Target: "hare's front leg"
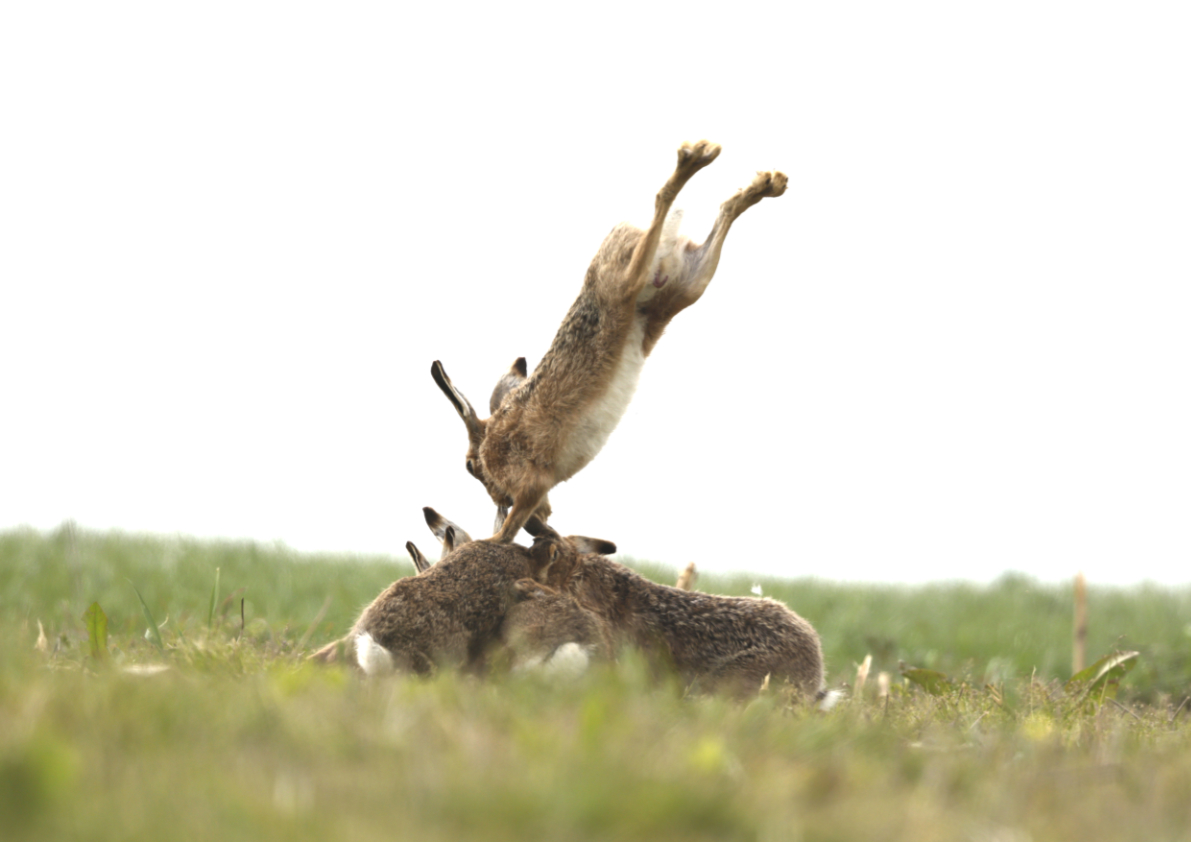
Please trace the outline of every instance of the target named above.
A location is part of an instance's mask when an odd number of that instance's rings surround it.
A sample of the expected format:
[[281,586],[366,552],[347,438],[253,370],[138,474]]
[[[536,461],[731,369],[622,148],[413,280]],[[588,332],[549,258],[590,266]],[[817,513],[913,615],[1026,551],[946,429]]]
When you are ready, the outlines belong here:
[[[529,531],[534,535],[531,521],[536,518],[543,525],[552,513],[552,509],[547,495],[544,494],[531,517],[527,522],[531,525]],[[500,532],[510,512],[510,507],[506,504],[498,505],[495,517],[494,528],[495,534]]]
[[[520,492],[513,495],[513,505],[504,519],[493,539],[501,543],[511,543],[530,518],[536,513],[546,500],[549,485],[538,484],[523,488]],[[544,520],[549,514],[549,504],[545,503],[546,511],[539,516]]]

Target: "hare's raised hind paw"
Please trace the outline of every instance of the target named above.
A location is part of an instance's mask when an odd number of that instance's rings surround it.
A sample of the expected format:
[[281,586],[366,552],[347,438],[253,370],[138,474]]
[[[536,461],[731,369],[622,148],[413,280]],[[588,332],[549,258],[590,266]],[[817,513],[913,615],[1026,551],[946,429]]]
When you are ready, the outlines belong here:
[[739,190],[730,198],[721,205],[721,216],[726,218],[730,221],[735,219],[748,208],[760,202],[763,198],[780,196],[785,192],[788,182],[787,175],[778,171],[758,172],[751,184],[747,187]]
[[706,140],[701,140],[695,143],[684,142],[678,151],[678,170],[688,177],[713,162],[723,149],[719,144],[712,143]]
[[758,172],[751,185],[745,191],[757,199],[780,196],[785,192],[788,182],[787,176],[778,170],[770,172]]

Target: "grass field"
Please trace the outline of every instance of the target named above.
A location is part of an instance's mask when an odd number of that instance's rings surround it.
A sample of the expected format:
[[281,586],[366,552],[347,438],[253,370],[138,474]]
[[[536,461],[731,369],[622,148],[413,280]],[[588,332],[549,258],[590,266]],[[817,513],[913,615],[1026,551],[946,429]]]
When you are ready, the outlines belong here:
[[[1138,651],[1114,701],[1103,683],[1070,693],[1071,593],[1014,576],[987,587],[945,584],[913,588],[760,580],[765,594],[781,599],[813,622],[823,638],[830,684],[852,683],[864,655],[894,679],[888,696],[879,697],[875,679],[827,714],[794,706],[772,691],[743,706],[712,698],[685,698],[679,687],[652,682],[632,657],[572,682],[549,683],[532,676],[360,682],[344,671],[306,667],[300,655],[344,632],[361,606],[410,566],[392,559],[309,557],[278,547],[79,532],[67,527],[54,533],[0,532],[0,825],[5,839],[599,839],[914,840],[1191,839],[1191,705],[1178,707],[1191,692],[1191,589],[1090,589],[1089,655]],[[901,677],[898,661],[946,673],[952,680],[937,696]],[[704,577],[700,590],[747,594],[755,579]],[[672,582],[672,569],[642,567],[649,576]],[[149,615],[161,640],[147,633]]]

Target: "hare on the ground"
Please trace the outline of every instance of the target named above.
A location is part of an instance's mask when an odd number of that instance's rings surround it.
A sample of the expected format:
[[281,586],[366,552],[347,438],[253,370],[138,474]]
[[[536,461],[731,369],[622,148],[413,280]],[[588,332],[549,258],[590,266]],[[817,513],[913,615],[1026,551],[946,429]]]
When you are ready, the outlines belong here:
[[[511,650],[513,664],[551,661],[557,650],[572,642],[583,651],[566,650],[571,656],[605,655],[607,635],[594,615],[581,609],[574,600],[539,585],[547,577],[550,560],[517,544],[471,540],[466,531],[428,507],[423,510],[428,525],[443,544],[442,558],[432,566],[411,542],[407,545],[418,569],[418,574],[395,581],[364,610],[347,635],[312,654],[311,660],[333,662],[345,656],[369,675],[394,671],[428,673],[439,667],[453,666],[481,672],[502,644]],[[581,548],[615,552],[615,544],[573,535],[569,540]]]
[[[507,649],[512,669],[540,669],[548,673],[575,673],[583,671],[592,658],[606,659],[611,655],[611,632],[596,614],[580,607],[572,597],[545,586],[533,578],[523,578],[514,583],[514,604],[509,608],[497,636]],[[472,541],[466,530],[427,506],[423,511],[430,530],[442,543],[442,560],[446,558],[457,548]],[[616,552],[616,546],[610,542],[571,535],[571,542],[587,551],[606,554]],[[544,580],[549,574],[550,560],[542,558],[537,563],[538,577]]]
[[510,653],[512,669],[517,670],[537,669],[549,674],[573,675],[583,672],[592,660],[608,660],[613,656],[612,631],[597,614],[580,606],[573,597],[528,578],[519,580],[514,585],[517,602],[509,609],[501,629],[501,640]]
[[768,680],[788,683],[801,696],[812,699],[824,686],[824,670],[820,639],[811,624],[780,602],[766,598],[718,596],[657,584],[603,555],[584,552],[583,546],[534,521],[530,528],[537,537],[530,550],[550,587],[574,596],[579,604],[599,616],[612,631],[614,647],[635,646],[656,661],[675,669],[685,683],[704,691],[720,691],[741,697],[757,693]]
[[433,364],[432,375],[464,421],[468,432],[467,471],[482,483],[499,509],[495,539],[508,544],[535,513],[543,523],[550,514],[547,492],[585,467],[599,452],[627,409],[644,363],[672,317],[701,298],[717,268],[724,240],[733,222],[750,206],[786,191],[787,177],[779,172],[759,172],[752,182],[723,203],[708,238],[700,245],[678,234],[681,212],[671,213],[673,202],[688,179],[719,156],[720,146],[704,141],[680,146],[676,169],[656,195],[653,219],[645,231],[624,223],[613,228],[588,268],[581,292],[561,324],[549,349],[531,375],[521,357],[493,391],[489,419],[480,419],[467,399],[451,382],[440,361]]
[[[538,669],[551,674],[582,672],[592,658],[606,659],[611,655],[610,633],[606,626],[595,614],[580,607],[572,597],[545,586],[533,578],[523,578],[514,583],[514,602],[508,610],[497,635],[507,651],[512,669]],[[466,531],[427,506],[424,513],[428,527],[442,543],[444,560],[457,548],[472,540]],[[588,552],[615,553],[616,546],[609,542],[572,535],[570,540]],[[544,559],[536,564],[539,578],[545,579],[549,572],[549,561]]]
[[311,658],[322,661],[337,661],[342,648],[367,674],[396,670],[424,674],[444,665],[482,670],[507,611],[515,602],[514,585],[517,580],[535,577],[534,559],[523,546],[483,541],[464,544],[446,559],[416,575],[399,579],[383,591],[362,613],[346,637],[319,650]]

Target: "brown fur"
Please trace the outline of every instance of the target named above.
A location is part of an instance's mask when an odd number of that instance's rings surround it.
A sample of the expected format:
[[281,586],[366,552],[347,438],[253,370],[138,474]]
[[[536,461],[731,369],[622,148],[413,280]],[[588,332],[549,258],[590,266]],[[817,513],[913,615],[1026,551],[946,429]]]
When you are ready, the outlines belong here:
[[[468,401],[451,383],[440,362],[435,362],[431,372],[466,424],[470,441],[466,461],[469,473],[482,482],[496,504],[501,522],[494,539],[509,543],[535,513],[544,522],[550,514],[547,492],[582,469],[594,456],[618,418],[602,422],[601,433],[579,444],[576,438],[608,396],[626,353],[648,356],[672,317],[701,298],[717,267],[723,242],[734,219],[764,197],[782,195],[788,180],[779,172],[759,173],[749,187],[739,191],[722,205],[709,238],[699,246],[681,237],[662,263],[657,263],[658,247],[675,197],[691,177],[718,157],[720,146],[704,141],[680,147],[676,169],[656,195],[654,218],[645,232],[627,224],[616,226],[602,244],[587,271],[581,292],[563,321],[547,354],[528,378],[521,359],[499,383],[490,402],[491,418],[479,419]],[[626,349],[631,337],[639,328],[640,348]],[[628,397],[610,401],[622,413]]]
[[692,590],[697,577],[696,565],[692,562],[680,573],[675,586],[680,590]]
[[[584,609],[569,595],[561,594],[531,578],[515,581],[513,588],[514,601],[501,623],[498,637],[507,650],[512,667],[546,660],[561,646],[567,643],[577,643],[596,658],[609,657],[611,635],[606,625],[593,613]],[[443,545],[443,559],[472,540],[462,527],[441,515],[432,508],[423,509],[427,525]],[[569,536],[570,544],[595,552],[615,553],[615,544],[581,536]],[[531,555],[537,577],[544,579],[555,556],[547,551]]]
[[[521,545],[471,540],[466,531],[427,506],[423,511],[429,527],[444,545],[439,564],[431,565],[411,541],[407,545],[419,573],[394,582],[364,610],[348,635],[316,651],[310,659],[327,663],[344,661],[355,664],[355,639],[365,632],[390,653],[395,668],[403,672],[426,673],[441,665],[480,670],[487,666],[495,651],[503,645],[512,666],[546,659],[563,643],[579,643],[594,657],[608,657],[611,635],[601,618],[579,606],[573,598],[541,585],[535,578],[544,579],[554,556],[548,551],[532,553]],[[568,538],[572,545],[615,552],[615,545],[578,536]]]
[[561,593],[528,578],[515,582],[514,589],[517,601],[509,610],[502,625],[501,638],[512,654],[514,665],[545,661],[560,647],[569,643],[579,644],[596,659],[608,659],[612,653],[612,633],[608,626],[597,614],[584,608],[569,594]]
[[529,552],[541,561],[551,558],[546,574],[548,584],[574,596],[579,604],[599,616],[613,631],[615,647],[638,647],[656,662],[671,666],[683,680],[704,691],[721,691],[742,697],[756,693],[767,679],[787,682],[805,698],[812,698],[823,687],[824,673],[820,639],[811,625],[784,605],[771,599],[709,595],[658,584],[601,555],[583,552],[571,542],[545,527]]
[[420,574],[395,581],[364,610],[348,635],[316,652],[311,658],[324,662],[337,661],[346,653],[350,661],[355,638],[366,632],[389,653],[397,671],[427,673],[442,665],[481,670],[499,637],[500,628],[510,607],[518,600],[514,587],[519,579],[532,578],[540,572],[532,555],[523,546],[478,540],[459,547],[446,558]]

